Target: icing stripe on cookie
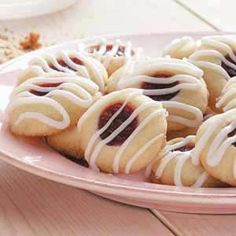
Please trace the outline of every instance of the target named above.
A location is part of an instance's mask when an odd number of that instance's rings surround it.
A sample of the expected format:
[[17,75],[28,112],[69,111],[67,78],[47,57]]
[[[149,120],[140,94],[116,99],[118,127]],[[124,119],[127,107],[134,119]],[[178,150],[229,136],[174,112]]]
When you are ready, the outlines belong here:
[[69,126],[70,122],[70,118],[68,114],[62,105],[55,101],[49,98],[45,98],[43,99],[39,97],[32,99],[27,98],[29,97],[19,97],[11,103],[7,110],[8,113],[12,112],[10,111],[20,106],[29,105],[35,105],[36,106],[45,104],[45,105],[53,107],[53,109],[57,110],[57,112],[61,115],[62,119],[62,120],[58,121],[38,112],[24,112],[18,116],[18,117],[15,122],[15,125],[19,124],[23,121],[28,119],[32,119],[37,120],[52,127],[59,129],[64,129]]
[[[42,68],[46,73],[56,71],[70,73],[75,73],[79,75],[84,77],[89,78],[95,82],[99,87],[102,91],[104,90],[105,82],[104,83],[103,71],[100,71],[100,66],[98,66],[98,62],[82,53],[73,51],[60,51],[59,53],[53,54],[46,53],[36,57],[32,59],[29,63],[32,66],[38,66]],[[79,60],[80,64],[78,62],[74,62],[73,59]],[[58,62],[61,61],[64,63],[62,65]]]
[[[182,174],[184,165],[187,160],[192,159],[192,153],[193,149],[189,151],[181,152],[183,151],[174,151],[177,149],[183,147],[189,143],[194,141],[195,137],[193,136],[189,136],[184,139],[176,143],[172,144],[167,144],[165,149],[162,151],[165,153],[163,158],[160,160],[160,164],[156,170],[155,172],[155,176],[157,179],[162,177],[164,171],[167,166],[171,161],[175,159],[176,160],[176,164],[174,170],[174,184],[177,186],[184,186],[182,180]],[[197,179],[193,185],[190,187],[202,187],[205,182],[209,176],[205,171],[197,178]]]
[[[18,107],[22,107],[26,105],[36,104],[38,106],[43,105],[50,106],[58,112],[62,118],[62,121],[54,120],[41,112],[35,111],[28,111],[22,112],[17,119],[16,124],[21,122],[25,119],[32,119],[37,120],[52,127],[59,129],[63,129],[67,127],[70,122],[70,119],[68,114],[64,107],[54,98],[60,97],[68,100],[76,105],[86,108],[90,106],[94,100],[94,96],[98,93],[98,87],[96,84],[89,80],[81,77],[68,75],[68,77],[64,76],[55,75],[51,78],[45,77],[37,77],[26,81],[14,89],[10,99],[10,102],[8,106],[8,112],[12,111]],[[43,94],[39,96],[34,94]],[[56,87],[52,85],[55,83]]]
[[114,41],[109,41],[105,38],[99,37],[93,44],[79,43],[78,47],[79,51],[87,53],[92,56],[100,60],[101,60],[105,67],[106,68],[108,68],[110,64],[112,59],[116,57],[123,57],[126,61],[126,62],[130,61],[131,58],[135,59],[139,58],[142,52],[142,48],[139,47],[134,49],[131,42],[123,43],[120,39],[112,40]]
[[200,109],[197,108],[193,106],[186,104],[174,101],[162,101],[163,106],[168,110],[168,109],[175,108],[181,110],[186,111],[191,114],[194,118],[193,119],[182,117],[184,116],[173,115],[169,115],[167,118],[167,120],[181,124],[191,128],[192,127],[196,127],[200,125],[203,119],[203,115]]
[[202,85],[202,82],[198,79],[190,75],[182,74],[178,74],[171,77],[165,78],[148,76],[146,75],[142,75],[130,76],[129,78],[125,78],[119,81],[117,86],[119,90],[120,89],[126,88],[132,86],[133,83],[142,83],[144,82],[154,84],[170,84],[175,82],[179,82],[176,85],[170,88],[154,89],[143,89],[144,96],[145,95],[153,96],[158,95],[163,95],[173,93],[178,91],[182,89],[190,90],[194,90],[201,89]]
[[232,109],[236,108],[236,77],[232,77],[227,83],[222,92],[222,94],[218,101],[217,102],[216,107],[218,108],[222,108],[222,109],[224,112],[229,110]]
[[[231,122],[230,122],[223,128],[217,133],[211,142],[207,152],[206,161],[207,165],[214,167],[218,165],[221,161],[224,155],[224,154],[229,147],[236,142],[236,137],[235,135],[231,136],[227,136],[236,129],[236,122],[235,120]],[[192,152],[193,159],[193,163],[198,164],[199,162],[199,156],[200,154],[207,144],[212,137],[212,136],[215,131],[222,123],[224,119],[227,119],[227,116],[231,114],[235,116],[235,109],[228,111],[227,113],[221,114],[216,117],[211,118],[212,119],[214,118],[214,123],[206,127],[206,129],[201,138],[197,143],[195,147]]]
[[[132,122],[140,113],[153,106],[156,107],[156,103],[150,101],[138,106],[126,120],[108,136],[101,141],[99,136],[105,131],[106,131],[111,124],[122,111],[128,102],[137,95],[141,95],[143,93],[139,90],[135,90],[135,92],[131,93],[126,99],[123,103],[121,107],[112,115],[107,123],[103,127],[93,134],[85,150],[85,159],[88,161],[91,168],[98,171],[98,166],[97,168],[96,162],[100,152],[105,145],[111,141],[118,135],[127,127],[132,123]],[[164,109],[160,109],[154,112],[153,112],[146,117],[138,126],[132,133],[129,137],[119,148],[114,158],[113,163],[113,169],[114,173],[119,173],[120,160],[123,153],[132,141],[148,123],[150,123],[152,119],[158,116],[167,114]],[[129,173],[132,166],[139,156],[142,155],[145,150],[163,135],[156,137],[154,137],[145,144],[138,152],[134,153],[127,164],[125,168],[125,172]],[[78,124],[78,128],[83,126],[83,116]]]

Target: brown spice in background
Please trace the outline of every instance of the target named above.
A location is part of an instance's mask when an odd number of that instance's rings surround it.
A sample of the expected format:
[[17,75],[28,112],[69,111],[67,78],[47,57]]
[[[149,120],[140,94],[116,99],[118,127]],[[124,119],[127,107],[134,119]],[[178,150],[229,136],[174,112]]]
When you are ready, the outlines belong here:
[[1,64],[8,61],[9,60],[21,55],[32,50],[38,49],[39,48],[43,46],[40,42],[40,35],[41,34],[32,32],[25,36],[23,40],[17,41],[19,40],[16,40],[14,35],[8,33],[0,34],[0,64]]
[[40,33],[30,32],[24,39],[20,41],[20,47],[24,50],[34,50],[42,47],[42,45],[39,41],[40,37]]

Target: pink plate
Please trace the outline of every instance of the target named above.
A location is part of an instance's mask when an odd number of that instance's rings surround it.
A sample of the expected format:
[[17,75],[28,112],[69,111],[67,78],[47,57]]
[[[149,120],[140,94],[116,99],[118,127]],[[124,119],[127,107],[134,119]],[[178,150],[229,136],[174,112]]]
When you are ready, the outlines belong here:
[[[46,51],[53,51],[59,49],[75,49],[78,41],[72,41],[28,54],[5,64],[1,67],[0,82],[0,147],[1,159],[19,168],[36,175],[62,183],[87,190],[113,200],[143,207],[154,208],[171,211],[194,213],[216,213],[221,214],[236,213],[236,188],[224,188],[220,189],[214,188],[209,189],[205,188],[197,189],[181,187],[166,186],[144,182],[143,173],[126,176],[115,176],[107,174],[93,172],[93,171],[68,160],[48,147],[39,139],[29,139],[16,137],[9,133],[4,120],[4,110],[8,102],[9,95],[14,85],[19,69],[23,69],[26,65],[27,61],[34,55]],[[160,49],[174,38],[188,34],[175,34],[159,34],[141,35],[119,36],[122,40],[130,40],[136,45],[142,46],[146,54],[154,56],[160,55]],[[196,38],[206,34],[201,33],[197,34],[188,33]]]

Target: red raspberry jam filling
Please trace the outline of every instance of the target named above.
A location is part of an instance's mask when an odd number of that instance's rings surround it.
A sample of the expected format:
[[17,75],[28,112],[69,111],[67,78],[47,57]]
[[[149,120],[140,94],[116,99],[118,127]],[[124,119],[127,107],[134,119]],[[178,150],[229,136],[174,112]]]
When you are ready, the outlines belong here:
[[[59,63],[62,67],[67,68],[71,70],[76,71],[75,69],[71,67],[62,59],[61,59],[59,60],[58,61],[58,65]],[[78,65],[82,65],[84,64],[79,58],[75,57],[70,57],[70,60],[74,63]],[[58,71],[62,71],[60,70],[54,66],[55,65],[50,64],[49,67],[54,70]]]
[[[171,88],[177,85],[178,85],[179,82],[177,81],[175,82],[174,82],[166,84],[161,84],[155,83],[143,82],[141,88],[146,90],[161,89]],[[176,96],[179,92],[180,91],[176,91],[176,92],[163,95],[146,95],[148,96],[154,100],[157,101],[166,101],[171,99]],[[155,75],[152,75],[153,79],[158,78],[168,78],[173,76],[173,74],[163,73],[159,73]]]
[[[121,112],[119,114],[113,121],[105,131],[100,135],[101,139],[105,139],[106,138],[114,132],[118,127],[127,120],[134,111],[135,109],[132,105],[128,103],[129,104],[125,105]],[[137,127],[138,123],[138,121],[137,116],[129,125],[112,140],[108,143],[106,144],[108,145],[112,145],[117,146],[122,144],[132,133]],[[111,105],[104,109],[99,118],[98,128],[100,129],[106,125],[106,124],[116,112],[123,105],[120,101],[116,103]]]
[[[121,45],[120,44],[116,53],[117,54],[113,56],[116,56],[114,57],[125,56],[125,46]],[[95,46],[91,46],[88,50],[89,53],[93,53],[93,52],[101,50],[100,49],[101,45],[97,45]],[[106,47],[106,51],[102,54],[105,55],[109,52],[112,51],[113,47],[113,45],[111,44],[107,44]],[[135,53],[132,49],[131,51],[131,55],[132,57]]]
[[[234,129],[234,130],[230,132],[227,136],[230,137],[232,137],[236,135],[236,129]],[[233,143],[231,144],[236,147],[236,142],[235,142]]]
[[[125,46],[121,45],[118,47],[118,49],[115,56],[119,57],[120,56],[125,56]],[[112,44],[108,44],[106,47],[106,53],[110,51],[112,51],[113,47],[113,45]],[[134,55],[134,51],[132,49],[131,51],[131,55],[133,56]]]
[[191,150],[195,147],[194,143],[190,143],[192,142],[186,144],[186,145],[179,148],[172,150],[175,151],[186,152]]
[[[55,88],[62,84],[62,82],[58,82],[60,83],[51,83],[37,84],[37,86],[44,87],[55,87]],[[50,92],[48,91],[42,91],[30,90],[29,92],[37,96],[44,96]]]
[[[236,76],[236,69],[235,69],[230,66],[226,64],[222,61],[221,64],[222,68],[227,72],[230,77]],[[226,54],[225,59],[235,65],[236,65],[236,62],[232,60],[230,56],[228,54],[227,56]]]
[[212,117],[213,115],[214,114],[206,113],[203,115],[203,121],[205,121]]
[[66,154],[62,152],[60,153],[68,159],[80,165],[81,166],[88,168],[89,166],[88,162],[82,158],[81,157],[77,158],[76,158],[73,156]]

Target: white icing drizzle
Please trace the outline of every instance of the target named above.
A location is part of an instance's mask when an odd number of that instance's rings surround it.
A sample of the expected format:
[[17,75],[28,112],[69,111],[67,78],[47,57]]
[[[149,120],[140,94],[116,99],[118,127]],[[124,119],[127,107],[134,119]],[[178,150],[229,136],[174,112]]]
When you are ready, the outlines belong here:
[[124,78],[118,82],[117,87],[119,89],[121,89],[129,87],[136,83],[142,84],[143,82],[155,84],[168,84],[176,82],[178,82],[179,83],[174,86],[169,88],[157,89],[143,89],[143,93],[148,96],[163,95],[173,93],[183,89],[188,90],[194,90],[201,89],[202,87],[202,82],[198,79],[193,76],[184,74],[178,74],[173,76],[165,78],[166,77],[154,77],[145,75],[141,75],[131,76],[128,78]]
[[[144,82],[158,84],[168,84],[176,82],[179,82],[171,88],[155,89],[142,89],[144,95],[153,96],[163,95],[167,94],[174,93],[181,90],[188,90],[192,91],[200,89],[203,87],[202,81],[200,79],[202,75],[202,71],[195,66],[177,59],[156,59],[144,63],[144,65],[137,63],[138,64],[130,63],[124,67],[116,86],[117,90],[129,87],[139,87]],[[191,119],[185,118],[181,116],[177,116],[173,114],[170,114],[167,119],[174,122],[184,125],[188,127],[197,127],[201,123],[203,119],[203,115],[200,109],[190,105],[175,101],[173,97],[173,100],[167,101],[160,101],[166,108],[176,108],[181,110],[186,111],[191,114],[195,118]],[[183,73],[174,75],[170,77],[155,77],[144,75],[150,71],[174,71],[172,70],[183,71]],[[135,74],[135,69],[138,68],[141,74]],[[185,73],[191,73],[189,74],[183,74]]]
[[163,51],[163,56],[168,55],[175,58],[182,58],[187,57],[196,50],[197,46],[197,42],[191,37],[187,36],[184,36],[184,37],[176,39],[175,39],[168,45],[166,47]]
[[[192,160],[193,164],[198,165],[200,162],[200,153],[201,151],[204,147],[206,143],[212,135],[212,134],[217,127],[218,127],[220,118],[217,119],[219,120],[215,120],[214,124],[211,124],[211,126],[208,126],[208,132],[205,132],[204,137],[201,137],[201,138],[197,143],[195,146],[194,150],[192,152]],[[212,117],[207,120],[208,121],[213,118],[216,119],[216,117]]]
[[145,170],[145,175],[144,173],[146,179],[147,178],[150,176],[150,175],[152,171],[153,163],[155,163],[156,159],[155,159],[151,161],[148,165]]
[[236,97],[234,96],[234,97],[230,99],[231,96],[233,95],[236,95],[236,88],[230,90],[222,96],[218,101],[216,105],[216,107],[220,108],[221,107],[222,107],[224,112],[225,111],[235,108],[236,108]]
[[[57,59],[56,56],[48,53],[45,53],[45,54],[38,56],[32,59],[29,63],[30,66],[36,66],[34,65],[41,67],[45,72],[49,72],[58,71],[56,70],[63,72],[72,73],[73,71],[67,67],[64,67],[59,64]],[[50,65],[51,65],[57,69],[55,69],[51,68]]]
[[[85,150],[85,155],[84,155],[86,160],[89,161],[89,157],[92,151],[92,149],[100,135],[110,126],[115,119],[121,112],[127,104],[130,99],[136,96],[141,94],[141,91],[136,91],[132,93],[131,93],[123,103],[122,105],[113,115],[108,121],[101,129],[94,133],[92,137],[91,137],[87,146]],[[78,129],[83,126],[83,119],[85,116],[81,118],[78,123]]]
[[[219,61],[223,62],[228,66],[236,70],[236,65],[231,62],[225,58],[226,57],[219,52],[211,49],[212,50],[201,50],[196,52],[190,56],[190,61],[198,61],[198,60],[204,63],[204,57],[211,57],[218,60]],[[206,60],[207,63],[213,64],[218,66],[225,71],[221,66],[215,63]],[[226,79],[228,79],[230,78],[226,71],[227,77],[226,75]],[[210,64],[204,64],[205,66]],[[219,70],[218,68],[217,70]]]
[[190,135],[184,138],[180,141],[173,144],[167,145],[165,149],[167,151],[171,151],[177,149],[178,149],[185,146],[189,143],[195,143],[195,137],[194,135]]
[[224,112],[230,110],[231,109],[235,109],[236,107],[236,99],[231,100],[226,106],[224,106],[223,110]]
[[192,185],[192,187],[197,188],[202,187],[206,181],[209,177],[209,174],[207,172],[203,172],[198,178],[196,182]]
[[[195,138],[195,136],[189,136],[184,139],[176,143],[172,144],[169,143],[163,151],[161,155],[163,155],[163,157],[160,161],[160,163],[155,172],[155,177],[157,178],[161,178],[165,169],[170,162],[171,161],[175,159],[176,163],[174,171],[174,184],[177,186],[184,186],[182,182],[182,174],[184,165],[186,161],[192,158],[191,154],[193,149],[189,151],[184,152],[180,151],[174,151],[177,149],[183,147],[189,143],[190,142],[194,142]],[[206,172],[202,172],[204,173],[200,174],[196,181],[191,187],[199,187],[203,186],[203,185],[209,176]],[[198,168],[198,166],[195,167]]]
[[[102,92],[104,90],[104,86],[105,86],[103,71],[102,72],[99,65],[98,67],[98,62],[86,55],[82,53],[75,51],[61,51],[55,54],[53,54],[45,53],[39,56],[32,59],[29,63],[32,66],[38,66],[42,68],[46,73],[56,71],[77,74],[86,78],[88,78],[92,80],[98,85]],[[78,64],[74,62],[73,62],[72,58],[76,58],[80,60],[83,64],[83,65]],[[66,64],[66,66],[60,65],[58,61],[61,60]],[[55,68],[51,68],[52,65]],[[92,71],[93,75],[92,75],[90,71]]]
[[[156,111],[151,114],[146,118],[142,121],[136,129],[123,144],[122,146],[116,154],[114,158],[113,167],[113,171],[116,173],[120,172],[119,171],[119,163],[123,153],[132,141],[136,135],[138,135],[142,130],[151,120],[160,115],[165,115],[165,110],[161,109],[157,111]],[[141,148],[139,152],[133,156],[127,164],[126,169],[125,167],[125,172],[128,173],[132,165],[139,156],[150,146],[158,139],[161,138],[158,136],[156,140],[156,136],[152,139]]]
[[171,161],[174,159],[178,160],[177,161],[174,171],[174,184],[177,186],[183,186],[181,175],[183,170],[183,167],[186,161],[190,158],[191,158],[190,153],[191,152],[182,153],[184,152],[177,151],[173,151],[175,152],[170,152],[162,158],[160,164],[157,169],[155,173],[155,177],[157,178],[161,178],[165,169],[170,162]]
[[[134,97],[141,94],[141,91],[137,90],[131,93],[126,99],[123,103],[121,107],[116,111],[105,125],[100,129],[93,134],[89,141],[85,150],[85,159],[89,162],[89,166],[93,169],[98,171],[99,170],[96,163],[98,156],[104,146],[115,138],[120,133],[127,127],[128,127],[133,120],[142,112],[147,109],[152,107],[152,106],[156,107],[156,104],[151,101],[143,104],[137,107],[132,113],[126,121],[125,121],[111,134],[102,141],[99,136],[108,128],[115,119],[122,111],[128,102]],[[126,140],[119,148],[114,158],[113,165],[113,169],[114,173],[118,173],[119,171],[120,160],[123,153],[132,141],[149,122],[154,118],[160,115],[165,115],[166,111],[164,109],[160,109],[148,115],[138,126]],[[131,157],[125,168],[125,172],[129,173],[131,168],[133,164],[144,151],[150,146],[160,138],[163,134],[154,137],[149,141]],[[78,124],[78,128],[83,126],[83,116]]]
[[201,78],[203,75],[203,71],[197,67],[193,64],[190,63],[185,60],[176,59],[172,58],[169,59],[165,58],[158,58],[158,59],[148,62],[147,62],[150,66],[150,68],[152,68],[156,70],[157,71],[167,71],[172,72],[177,74],[179,73],[184,74],[188,74],[197,78]]
[[222,91],[222,95],[218,101],[217,102],[216,107],[218,108],[222,108],[224,112],[229,110],[232,109],[236,108],[236,77],[233,77],[228,81],[226,85]]
[[[78,58],[84,63],[86,63],[88,60],[84,55],[77,52],[76,53],[74,52],[69,53],[64,51],[60,51],[57,56],[58,58],[62,59],[65,63],[67,65],[71,68],[70,71],[75,71],[80,75],[84,77],[89,78],[90,76],[86,67],[83,65],[78,64],[72,61],[71,58],[76,57],[74,58]],[[94,67],[95,68],[96,68],[95,64]],[[57,65],[58,64],[54,65],[57,66]],[[64,66],[63,68],[65,68]]]
[[28,97],[20,97],[10,103],[8,109],[7,107],[7,112],[9,113],[13,110],[19,106],[27,105],[29,104],[33,104],[37,105],[39,104],[43,104],[51,106],[58,111],[58,113],[62,116],[62,120],[60,121],[55,120],[48,117],[41,113],[37,112],[25,112],[19,115],[16,121],[15,120],[15,125],[19,124],[23,121],[28,119],[32,119],[37,120],[52,127],[59,129],[64,129],[69,126],[70,122],[70,118],[68,114],[62,105],[53,100],[49,98],[45,98],[43,99],[40,97],[33,99],[28,99]]
[[[182,181],[182,180],[181,176],[183,167],[185,163],[189,158],[189,154],[187,153],[182,153],[182,154],[181,158],[178,158],[178,159],[175,170],[174,175],[174,181],[176,186],[183,186]],[[178,156],[177,154],[176,158]]]
[[214,49],[224,55],[226,55],[228,54],[233,61],[236,62],[236,57],[234,54],[234,52],[231,46],[234,44],[235,47],[236,45],[236,43],[225,36],[218,37],[212,36],[210,37],[203,37],[201,41],[201,47],[206,48],[210,48]]
[[167,118],[168,121],[170,121],[178,123],[188,127],[196,127],[200,125],[203,119],[203,115],[200,109],[197,108],[193,106],[186,104],[174,101],[163,101],[161,102],[163,105],[167,110],[171,108],[176,108],[180,110],[186,111],[195,117],[193,118],[195,119],[191,119],[176,115],[170,113],[168,117]]
[[[198,162],[199,164],[199,157],[202,151],[205,147],[205,145],[209,145],[209,146],[206,158],[206,162],[208,166],[213,167],[218,166],[221,161],[226,151],[232,144],[236,142],[236,135],[232,136],[233,137],[228,137],[228,134],[233,131],[236,127],[236,123],[235,119],[229,123],[216,134],[215,133],[215,137],[212,137],[213,132],[220,126],[225,119],[227,119],[227,116],[233,114],[231,115],[235,116],[235,109],[234,109],[222,114],[216,116],[218,117],[213,117],[209,119],[208,121],[211,119],[212,123],[206,127],[206,129],[201,137],[201,138],[197,143],[192,153],[193,159],[193,163],[197,164]],[[208,143],[210,139],[212,139],[210,144],[206,144]],[[236,178],[235,171],[234,173],[234,177]]]
[[[123,43],[120,39],[116,39],[109,42],[106,38],[99,38],[99,40],[93,44],[90,44],[86,45],[86,43],[80,43],[78,46],[79,50],[88,52],[90,48],[94,47],[94,50],[90,53],[94,55],[102,56],[106,55],[114,57],[115,56],[124,56],[128,58],[134,56],[140,56],[136,54],[142,53],[141,52],[142,48],[138,48],[136,49],[132,48],[132,44],[129,40],[127,43]],[[120,46],[124,48],[124,52],[123,53],[122,51],[120,55]],[[112,46],[111,50],[107,50],[107,46],[110,45]]]
[[61,72],[57,71],[47,72],[44,71],[43,68],[37,65],[29,65],[21,74],[18,78],[17,82],[17,86],[18,85],[26,81],[27,80],[37,77],[41,77],[60,76],[66,76],[70,73]]
[[214,64],[210,62],[204,61],[197,61],[199,60],[195,61],[194,58],[194,54],[189,58],[190,60],[190,61],[200,68],[204,70],[210,69],[210,70],[214,71],[219,75],[221,75],[221,78],[227,81],[230,79],[229,75],[227,73],[221,66]]
[[128,162],[125,168],[125,172],[126,174],[130,173],[130,170],[135,162],[149,147],[155,143],[157,143],[158,139],[162,138],[165,135],[161,134],[157,136],[148,141],[147,143],[138,150]]
[[236,86],[236,77],[234,77],[230,78],[230,79],[227,83],[223,90],[223,94],[225,92],[232,87],[235,88]]
[[[141,112],[146,108],[147,108],[149,104],[143,104],[134,111],[125,122],[124,122],[106,138],[101,141],[98,145],[97,144],[93,151],[90,158],[90,164],[92,168],[95,165],[97,157],[98,157],[101,150],[103,146],[110,142],[117,136],[127,127],[128,127],[137,116],[140,112]],[[152,105],[156,105],[154,104],[151,102]],[[140,125],[141,127],[141,124]]]
[[[201,61],[204,65],[207,68],[210,64],[214,64],[224,70],[221,66],[222,65],[217,65],[216,63],[208,61],[200,58],[204,57],[203,58],[207,56],[212,58],[217,59],[223,62],[234,70],[236,70],[236,57],[234,53],[234,50],[236,50],[236,41],[229,38],[225,36],[210,36],[208,37],[203,37],[201,40],[201,44],[199,48],[199,51],[197,51],[190,56],[190,61]],[[230,59],[235,63],[233,63],[226,58],[224,57],[229,54]],[[229,75],[225,78],[225,79],[229,79]],[[217,67],[215,67],[211,69],[217,69]],[[204,62],[209,62],[207,63]]]
[[[42,68],[42,67],[35,65],[30,66],[32,65],[29,66],[29,67],[22,72],[21,77],[24,78],[25,76],[26,75],[31,74],[35,77],[36,76],[42,76],[46,74],[46,73]],[[31,77],[27,79],[33,78]],[[58,73],[60,73],[59,71]],[[21,82],[20,80],[19,82]]]
[[156,178],[160,178],[162,175],[164,171],[164,170],[168,164],[176,155],[177,154],[174,154],[170,152],[171,153],[169,153],[162,158],[160,164],[156,170],[155,172],[155,176]]
[[[151,105],[156,105],[151,102],[150,103],[144,104],[139,107],[132,113],[130,117],[115,130],[114,130],[112,134],[108,136],[108,137],[98,144],[97,144],[92,153],[89,162],[92,169],[96,164],[96,160],[98,157],[101,150],[105,145],[111,141],[131,123],[138,115],[140,113],[146,109],[151,107]],[[119,171],[119,166],[120,160],[122,156],[123,151],[128,147],[128,145],[134,138],[143,128],[146,124],[147,124],[155,117],[164,113],[166,111],[162,110],[157,110],[159,111],[154,112],[141,122],[134,132],[130,135],[127,142],[123,143],[121,148],[120,149],[116,154],[113,163],[113,169],[114,173],[118,173]],[[125,168],[125,172],[128,173],[131,168],[131,167],[134,162],[146,149],[148,147],[157,139],[153,139],[151,143],[149,142],[135,154],[134,155],[127,164]]]
[[[60,103],[53,99],[53,96],[59,96],[63,97],[67,99],[76,105],[86,108],[90,106],[93,101],[93,97],[98,91],[98,86],[94,83],[81,77],[68,75],[68,77],[64,76],[55,76],[53,77],[37,77],[28,80],[17,87],[13,90],[8,107],[8,112],[10,112],[17,108],[17,107],[29,104],[46,105],[50,106],[57,110],[62,117],[62,121],[56,121],[37,111],[33,112],[28,111],[21,113],[17,119],[16,124],[22,122],[23,120],[31,118],[32,119],[37,120],[52,127],[59,129],[63,129],[67,127],[70,123],[70,119],[68,114],[64,107]],[[48,84],[46,83],[55,84],[62,83],[56,87],[41,87],[40,84]],[[48,93],[43,96],[39,97],[30,92],[32,90],[36,92],[43,92]]]
[[[118,84],[120,84],[120,86],[125,87],[126,82],[131,79],[132,82],[136,82],[136,77],[138,77],[137,80],[141,80],[143,75],[144,76],[148,76],[152,70],[153,73],[158,72],[169,72],[177,75],[179,74],[183,75],[187,75],[200,79],[203,75],[203,71],[193,64],[190,63],[184,60],[177,59],[173,58],[154,58],[147,60],[142,60],[130,61],[123,66],[121,72],[119,76]],[[163,81],[164,84],[166,80],[167,80],[171,78],[172,77],[167,77],[165,81]],[[153,80],[157,79],[157,77],[149,76],[154,78],[153,79]],[[191,80],[193,79],[188,79]]]
[[[110,41],[109,41],[105,38],[100,37],[97,41],[92,44],[80,43],[78,47],[80,51],[85,52],[100,60],[101,60],[105,67],[106,68],[108,68],[110,64],[112,59],[116,57],[122,57],[126,59],[126,61],[130,61],[128,60],[132,58],[136,59],[139,58],[142,52],[142,50],[139,46],[139,48],[133,48],[132,43],[128,41],[127,43],[122,43],[121,39],[117,39]],[[111,49],[107,50],[107,45],[111,45],[112,47]],[[124,52],[120,52],[120,47],[124,48]],[[89,53],[90,49],[93,49],[93,51]]]
[[225,152],[229,147],[231,145],[235,142],[236,142],[236,135],[231,137],[226,136],[236,128],[236,121],[234,121],[229,124],[229,125],[225,127],[217,134],[215,138],[211,143],[207,156],[207,164],[212,167],[213,167],[219,164]]

